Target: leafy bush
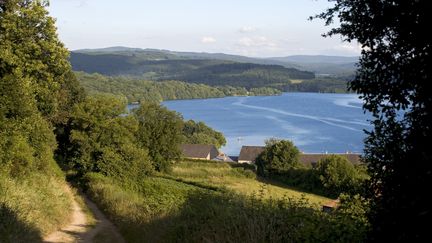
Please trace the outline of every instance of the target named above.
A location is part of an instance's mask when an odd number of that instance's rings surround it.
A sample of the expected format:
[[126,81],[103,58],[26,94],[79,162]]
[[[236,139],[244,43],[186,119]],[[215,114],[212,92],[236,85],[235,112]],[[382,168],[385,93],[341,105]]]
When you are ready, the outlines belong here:
[[344,157],[337,155],[329,155],[317,162],[316,171],[318,172],[319,178],[323,186],[330,195],[336,196],[343,192],[350,192],[354,191],[359,187],[358,174],[353,164]]
[[292,168],[295,168],[299,166],[299,150],[294,145],[291,141],[285,140],[281,140],[271,139],[266,141],[265,150],[258,156],[256,160],[256,164],[258,168],[258,175],[268,175],[274,172],[286,171]]
[[224,136],[221,132],[216,131],[209,127],[203,122],[196,122],[192,120],[187,120],[184,124],[183,128],[184,142],[191,144],[209,144],[214,145],[218,148],[226,144],[226,140]]
[[88,172],[99,172],[110,176],[114,176],[121,179],[131,179],[138,178],[152,171],[146,150],[138,146],[138,141],[135,136],[139,129],[139,125],[136,119],[131,116],[121,116],[126,110],[126,103],[113,97],[107,96],[99,96],[97,97],[88,97],[85,102],[76,105],[71,117],[71,127],[69,163],[78,171],[79,175],[83,175]]
[[256,175],[254,171],[250,170],[240,167],[235,167],[237,168],[233,168],[233,171],[237,172],[240,175],[246,177],[244,178],[248,178],[252,179],[256,178]]

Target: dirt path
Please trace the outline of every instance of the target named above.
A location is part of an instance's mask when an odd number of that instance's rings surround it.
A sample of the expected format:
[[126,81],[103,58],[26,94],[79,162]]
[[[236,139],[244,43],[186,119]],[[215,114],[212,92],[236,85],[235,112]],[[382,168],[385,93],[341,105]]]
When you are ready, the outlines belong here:
[[[91,210],[96,220],[96,224],[93,226],[88,223],[87,217],[78,203],[74,199],[72,203],[72,211],[71,222],[66,226],[57,231],[43,238],[45,243],[65,243],[80,242],[89,243],[97,241],[99,242],[116,243],[123,243],[125,242],[115,227],[97,207],[94,203],[89,200],[85,195],[81,194],[81,196],[89,209]],[[68,193],[72,193],[70,188],[67,188]]]

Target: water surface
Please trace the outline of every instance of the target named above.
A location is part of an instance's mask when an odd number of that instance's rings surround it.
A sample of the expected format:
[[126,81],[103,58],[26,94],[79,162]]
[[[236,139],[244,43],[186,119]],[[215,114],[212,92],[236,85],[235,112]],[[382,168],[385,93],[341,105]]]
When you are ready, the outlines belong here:
[[191,119],[204,122],[215,129],[224,133],[228,144],[220,150],[230,155],[238,155],[242,145],[264,145],[265,140],[271,137],[292,140],[301,151],[308,153],[330,153],[363,152],[364,129],[368,130],[372,128],[368,122],[369,116],[364,114],[361,108],[362,101],[353,94],[290,93],[279,96],[229,97],[223,98],[168,101],[162,103],[168,108],[181,113],[185,119]]

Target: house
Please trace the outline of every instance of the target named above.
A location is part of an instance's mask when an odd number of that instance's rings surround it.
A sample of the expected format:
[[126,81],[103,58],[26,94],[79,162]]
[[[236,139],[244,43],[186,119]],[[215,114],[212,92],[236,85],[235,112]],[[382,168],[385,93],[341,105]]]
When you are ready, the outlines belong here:
[[[263,152],[265,148],[264,146],[242,146],[238,160],[239,163],[247,163],[251,164],[256,162],[255,161],[259,154]],[[321,159],[322,159],[331,154],[303,154],[303,153],[299,155],[299,162],[307,166],[315,166],[317,162]],[[354,164],[358,164],[361,162],[360,159],[360,154],[348,153],[344,154],[333,154],[335,155],[339,155],[349,159],[347,160]]]
[[182,153],[185,158],[196,159],[208,160],[212,160],[219,156],[219,152],[217,148],[213,145],[195,144],[183,144],[182,143],[181,148]]
[[264,151],[265,147],[263,146],[242,146],[238,159],[238,163],[246,163],[250,164],[255,163],[255,161],[259,154],[260,154]]

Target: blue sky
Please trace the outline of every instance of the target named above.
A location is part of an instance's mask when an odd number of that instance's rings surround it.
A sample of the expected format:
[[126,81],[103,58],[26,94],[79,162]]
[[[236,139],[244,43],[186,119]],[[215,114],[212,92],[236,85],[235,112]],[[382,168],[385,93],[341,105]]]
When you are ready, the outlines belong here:
[[348,56],[359,55],[360,49],[356,43],[343,43],[339,37],[324,38],[320,35],[328,30],[320,20],[308,21],[309,16],[323,11],[331,5],[325,0],[152,0],[51,0],[49,10],[51,15],[56,18],[59,36],[69,49],[96,48],[115,46],[164,49],[177,51],[218,52],[258,57],[267,57],[303,54],[310,55],[320,54],[331,55],[343,55]]

